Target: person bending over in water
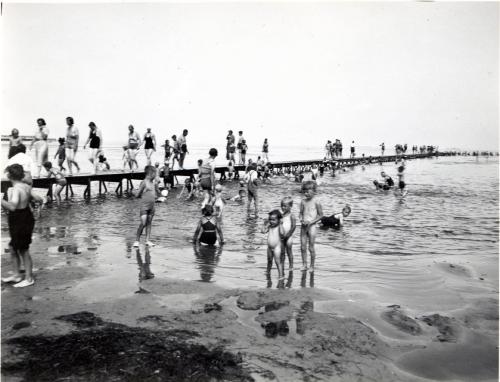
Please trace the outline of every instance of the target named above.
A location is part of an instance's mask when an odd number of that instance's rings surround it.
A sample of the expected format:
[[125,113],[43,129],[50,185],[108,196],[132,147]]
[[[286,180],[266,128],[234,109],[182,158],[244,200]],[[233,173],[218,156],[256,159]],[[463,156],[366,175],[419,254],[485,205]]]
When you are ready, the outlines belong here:
[[193,241],[194,245],[195,244],[201,243],[209,245],[214,245],[217,240],[217,236],[218,234],[219,245],[223,246],[224,242],[223,235],[221,228],[218,223],[216,217],[213,216],[214,208],[210,205],[206,205],[202,210],[203,215],[200,220],[194,234]]
[[61,197],[60,195],[62,190],[67,184],[66,178],[62,175],[61,171],[53,167],[51,162],[47,160],[43,165],[48,175],[48,177],[54,176],[55,180],[55,186],[54,193],[57,204],[59,205],[61,201]]
[[269,214],[269,218],[264,221],[264,226],[262,230],[263,233],[268,233],[267,264],[267,274],[271,272],[273,257],[278,271],[279,280],[283,280],[284,276],[283,264],[281,260],[282,246],[282,242],[284,235],[284,231],[282,223],[282,213],[278,210],[272,210]]
[[240,202],[243,201],[246,195],[245,196],[245,191],[242,189],[241,188],[238,192],[238,194],[228,200]]
[[136,197],[141,198],[140,211],[140,224],[137,231],[136,240],[133,245],[133,247],[139,247],[139,242],[144,228],[146,228],[146,246],[154,246],[154,244],[150,241],[152,221],[154,216],[156,196],[161,194],[156,179],[156,169],[152,166],[145,166],[145,178],[141,183]]
[[293,254],[292,250],[293,238],[293,234],[296,228],[296,219],[291,211],[293,204],[292,197],[288,196],[283,198],[281,202],[282,217],[283,235],[283,246],[281,256],[281,262],[284,268],[285,256],[286,253],[288,255],[289,265],[289,269],[292,270],[293,268]]
[[323,227],[340,228],[343,224],[343,219],[350,215],[351,211],[351,207],[347,204],[342,210],[342,212],[334,214],[328,217],[322,217],[321,220]]
[[[24,171],[22,166],[18,164],[11,164],[6,170],[8,179],[12,182],[12,186],[7,191],[8,200],[1,199],[1,206],[8,210],[8,226],[11,239],[9,243],[9,247],[13,262],[14,274],[6,278],[2,278],[2,282],[11,283],[15,283],[13,287],[26,287],[34,284],[32,272],[32,260],[29,251],[29,246],[32,241],[32,233],[35,221],[29,205],[31,200],[41,203],[43,203],[43,199],[37,195],[33,194],[31,186],[23,182],[24,175]],[[20,271],[20,266],[21,258],[23,259],[25,267],[25,276],[24,281]]]
[[394,180],[383,171],[381,173],[382,181],[378,182],[380,181],[374,180],[373,182],[377,189],[383,190],[387,190],[391,189],[394,185]]
[[323,216],[322,206],[319,201],[317,201],[315,197],[316,187],[316,182],[312,181],[307,181],[302,184],[302,191],[304,194],[304,198],[301,202],[300,210],[301,232],[301,252],[303,264],[302,270],[307,270],[307,251],[308,247],[311,259],[309,272],[314,273],[315,257],[315,250],[316,224]]

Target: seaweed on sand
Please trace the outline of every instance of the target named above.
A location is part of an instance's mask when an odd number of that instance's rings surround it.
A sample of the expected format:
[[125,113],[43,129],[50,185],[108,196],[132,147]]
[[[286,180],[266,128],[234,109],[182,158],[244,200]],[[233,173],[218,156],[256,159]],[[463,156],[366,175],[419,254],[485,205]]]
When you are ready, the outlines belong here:
[[102,325],[77,330],[68,334],[53,336],[26,336],[9,339],[5,343],[17,346],[18,352],[14,360],[2,362],[2,374],[23,376],[26,381],[55,381],[62,380],[91,381],[204,381],[208,380],[247,381],[253,380],[241,365],[242,360],[239,354],[235,355],[220,348],[210,349],[202,345],[185,342],[197,336],[196,332],[178,331],[174,330],[164,331],[103,322]]

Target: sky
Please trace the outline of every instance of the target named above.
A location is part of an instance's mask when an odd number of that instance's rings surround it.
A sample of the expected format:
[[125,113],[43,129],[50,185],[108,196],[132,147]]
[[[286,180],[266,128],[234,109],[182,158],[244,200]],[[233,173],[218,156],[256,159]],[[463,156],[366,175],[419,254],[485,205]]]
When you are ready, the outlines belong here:
[[39,116],[46,120],[52,139],[65,135],[65,117],[72,116],[82,135],[88,135],[88,122],[93,121],[101,128],[105,144],[126,142],[128,124],[133,124],[141,134],[150,126],[160,141],[189,128],[188,143],[208,146],[225,140],[228,129],[243,130],[249,145],[261,145],[265,137],[273,145],[324,145],[327,139],[341,139],[346,146],[353,140],[359,145],[373,146],[382,143],[435,144],[441,148],[498,149],[499,105],[499,2],[321,2],[167,3],[19,4],[4,2],[1,19],[2,69],[1,132],[8,135],[15,126],[23,134],[33,134]]

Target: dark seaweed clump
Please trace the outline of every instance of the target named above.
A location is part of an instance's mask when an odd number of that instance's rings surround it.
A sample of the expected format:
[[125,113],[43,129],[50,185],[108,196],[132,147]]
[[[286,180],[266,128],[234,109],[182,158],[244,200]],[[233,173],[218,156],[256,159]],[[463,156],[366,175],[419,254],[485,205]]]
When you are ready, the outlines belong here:
[[[17,351],[12,361],[3,361],[2,366],[2,374],[23,376],[26,381],[56,381],[60,380],[95,381],[199,381],[215,380],[236,381],[249,381],[253,380],[241,366],[242,359],[239,354],[235,355],[220,348],[210,349],[202,345],[185,342],[197,336],[196,332],[170,330],[166,331],[135,327],[112,323],[106,323],[96,317],[85,314],[82,321],[103,324],[57,336],[26,336],[9,339],[5,343],[16,346]],[[72,321],[77,317],[72,315]]]

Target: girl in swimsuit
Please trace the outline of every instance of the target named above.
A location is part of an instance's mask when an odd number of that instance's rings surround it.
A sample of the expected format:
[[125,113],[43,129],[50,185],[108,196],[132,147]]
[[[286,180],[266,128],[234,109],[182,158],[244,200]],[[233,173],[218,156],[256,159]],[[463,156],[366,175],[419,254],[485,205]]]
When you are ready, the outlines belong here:
[[46,126],[44,119],[40,118],[37,121],[38,126],[38,130],[35,132],[34,137],[30,146],[30,151],[34,145],[35,146],[36,160],[38,171],[35,177],[39,177],[40,175],[42,165],[48,160],[48,145],[47,140],[49,131]]
[[283,264],[281,260],[282,246],[282,241],[284,236],[284,232],[282,222],[282,213],[278,210],[274,210],[269,213],[269,219],[264,222],[263,233],[268,233],[267,264],[267,273],[271,272],[273,257],[278,270],[279,280],[283,280],[284,276]]
[[288,197],[283,198],[281,202],[282,217],[283,233],[284,234],[283,241],[283,246],[281,256],[281,262],[284,267],[285,255],[286,254],[288,255],[289,265],[289,269],[292,270],[293,268],[293,255],[292,248],[293,240],[292,236],[296,228],[296,219],[291,211],[293,204],[293,200],[290,196],[286,196]]
[[89,154],[89,160],[93,167],[93,174],[95,174],[97,170],[98,162],[98,154],[102,146],[102,136],[100,131],[97,127],[94,122],[90,122],[89,125],[90,131],[89,136],[86,142],[83,147],[85,149],[87,144],[89,144],[90,151]]
[[151,165],[151,157],[154,151],[156,151],[156,142],[155,135],[151,133],[151,128],[147,128],[147,132],[145,134],[143,139],[145,152],[147,159],[147,165]]
[[61,197],[60,195],[62,190],[67,184],[66,178],[62,175],[61,171],[52,167],[52,162],[48,161],[43,164],[43,165],[46,171],[47,171],[48,177],[53,176],[54,176],[55,180],[55,188],[54,192],[57,204],[59,205],[61,201]]
[[262,150],[263,154],[262,156],[263,160],[268,161],[269,161],[268,154],[269,149],[268,140],[266,137],[263,144],[263,148]]
[[[2,282],[15,283],[13,287],[24,287],[35,284],[32,274],[32,260],[29,251],[29,246],[32,240],[31,236],[34,226],[34,218],[29,205],[31,200],[35,200],[36,202],[43,203],[43,199],[32,193],[32,187],[22,181],[24,177],[24,171],[22,166],[18,164],[14,164],[7,167],[7,175],[13,186],[7,190],[8,201],[3,199],[1,201],[1,206],[8,210],[8,226],[11,239],[9,246],[14,270],[14,274],[6,278],[2,278]],[[21,258],[23,258],[25,269],[25,276],[24,281],[20,271],[20,264]]]
[[154,246],[154,244],[150,241],[152,221],[154,216],[156,196],[161,194],[157,184],[156,180],[156,169],[152,166],[145,166],[145,178],[141,183],[136,197],[141,198],[140,207],[140,224],[137,231],[136,240],[133,245],[133,247],[139,247],[139,240],[145,227],[146,229],[146,246]]
[[224,245],[223,233],[216,219],[213,215],[214,210],[211,205],[206,205],[202,211],[203,215],[200,220],[194,234],[193,241],[194,244],[203,243],[209,245],[214,245],[217,240],[217,236],[218,234],[219,245]]

